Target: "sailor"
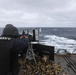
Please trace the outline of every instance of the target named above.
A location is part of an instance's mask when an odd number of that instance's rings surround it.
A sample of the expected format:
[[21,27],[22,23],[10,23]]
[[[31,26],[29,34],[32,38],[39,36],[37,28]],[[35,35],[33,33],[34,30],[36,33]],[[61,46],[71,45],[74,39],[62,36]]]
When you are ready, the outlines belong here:
[[[18,58],[18,54],[25,52],[25,54],[28,46],[29,39],[28,41],[28,38],[26,42],[25,38],[20,38],[20,36],[17,28],[11,24],[7,24],[3,30],[3,32],[1,38],[6,38],[7,40],[3,39],[2,39],[3,41],[3,43],[0,39],[0,46],[1,44],[0,49],[1,51],[2,49],[4,50],[0,52],[0,56],[3,51],[3,55],[2,53],[3,57],[1,55],[0,57],[0,61],[1,59],[0,64],[0,75],[17,75],[19,71]],[[9,41],[8,39],[8,37],[10,39]]]

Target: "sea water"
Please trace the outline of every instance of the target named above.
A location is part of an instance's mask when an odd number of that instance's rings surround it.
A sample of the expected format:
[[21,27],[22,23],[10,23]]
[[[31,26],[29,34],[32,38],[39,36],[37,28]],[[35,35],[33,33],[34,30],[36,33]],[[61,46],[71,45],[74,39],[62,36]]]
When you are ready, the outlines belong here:
[[[45,45],[54,46],[55,52],[59,51],[57,50],[66,50],[71,53],[76,53],[76,28],[65,28],[67,27],[63,28],[57,28],[59,27],[55,28],[57,27],[52,28],[54,27],[50,28],[52,27],[43,28],[45,27],[39,28],[41,27],[37,28],[33,28],[35,27],[29,28],[24,27],[22,28],[18,28],[20,34],[22,34],[22,32],[24,29],[28,29],[31,34],[33,34],[33,29],[39,29],[40,30],[39,35],[39,40],[44,42],[40,42],[40,43]],[[2,34],[3,28],[0,28],[0,36]],[[62,51],[62,52],[63,52],[64,51]]]

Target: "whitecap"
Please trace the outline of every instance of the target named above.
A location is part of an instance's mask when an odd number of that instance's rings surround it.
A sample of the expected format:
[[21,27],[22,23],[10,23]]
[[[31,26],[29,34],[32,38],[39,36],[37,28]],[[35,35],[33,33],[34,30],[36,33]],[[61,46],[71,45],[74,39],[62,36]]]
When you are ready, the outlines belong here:
[[56,53],[58,49],[66,49],[68,52],[73,53],[73,52],[76,48],[76,40],[70,39],[63,37],[59,37],[55,35],[47,35],[43,37],[48,39],[44,40],[45,42],[40,43],[46,45],[50,46],[54,46],[55,47],[55,51]]

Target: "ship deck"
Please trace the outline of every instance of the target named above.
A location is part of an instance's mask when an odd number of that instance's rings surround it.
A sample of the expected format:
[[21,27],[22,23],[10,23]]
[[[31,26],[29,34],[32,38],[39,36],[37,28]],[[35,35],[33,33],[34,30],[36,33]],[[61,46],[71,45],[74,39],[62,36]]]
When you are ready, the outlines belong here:
[[64,70],[66,74],[67,75],[76,75],[76,55],[67,55],[69,56],[65,55],[55,55],[54,60],[55,63],[61,66],[62,66],[62,67]]

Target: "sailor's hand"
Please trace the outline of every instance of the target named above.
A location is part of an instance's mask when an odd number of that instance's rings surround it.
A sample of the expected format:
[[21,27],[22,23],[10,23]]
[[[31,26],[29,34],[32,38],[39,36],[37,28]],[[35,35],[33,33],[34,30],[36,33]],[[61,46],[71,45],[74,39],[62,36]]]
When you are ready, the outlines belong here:
[[28,38],[28,36],[22,36],[19,38]]

